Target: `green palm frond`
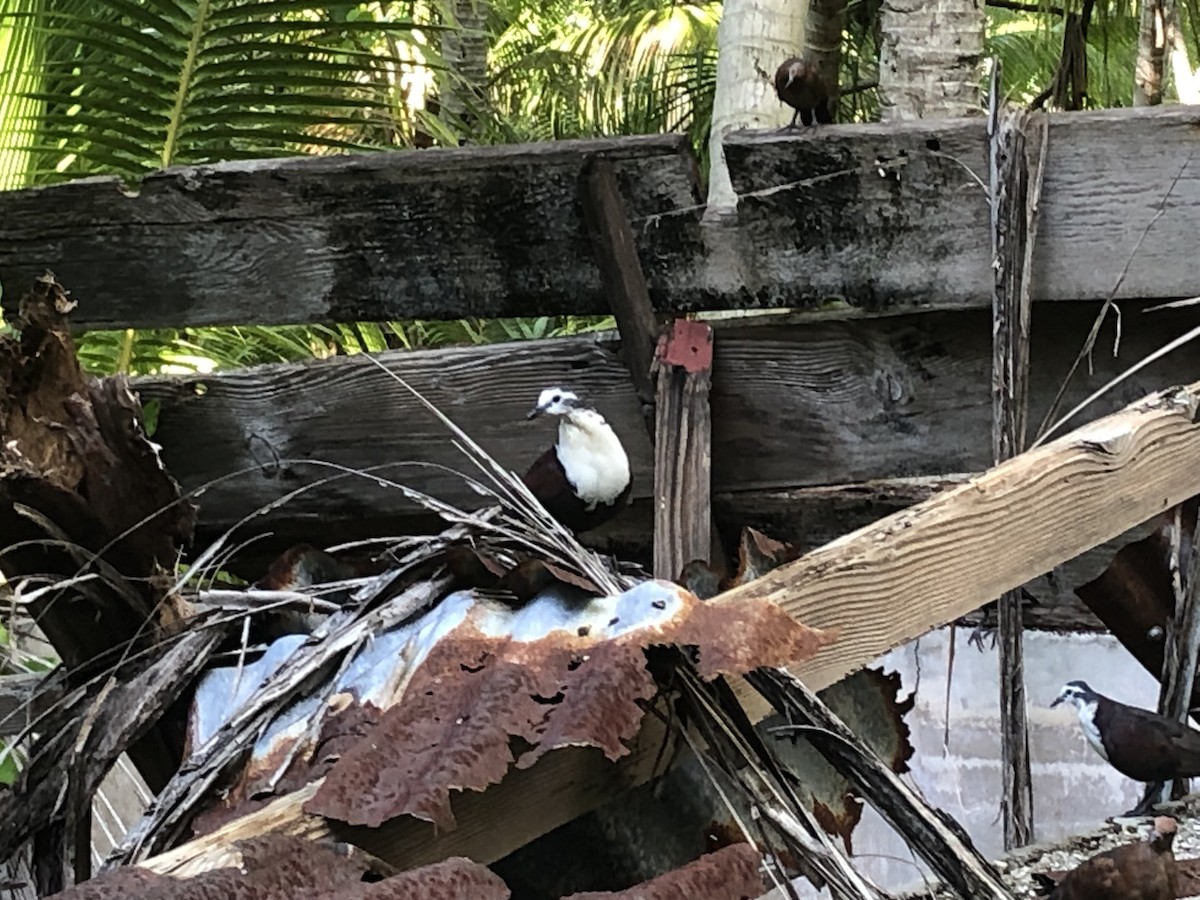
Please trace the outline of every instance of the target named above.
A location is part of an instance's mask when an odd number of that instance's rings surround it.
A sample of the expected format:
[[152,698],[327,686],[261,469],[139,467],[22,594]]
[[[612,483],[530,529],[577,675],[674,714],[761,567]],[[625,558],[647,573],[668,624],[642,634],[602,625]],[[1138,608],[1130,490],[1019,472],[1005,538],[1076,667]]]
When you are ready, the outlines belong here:
[[40,85],[44,64],[45,38],[32,29],[21,27],[19,18],[35,15],[40,0],[8,0],[12,5],[9,18],[0,20],[0,190],[16,188],[25,184],[30,163],[30,153],[26,148],[31,142],[28,127],[40,111],[40,103],[34,96]]
[[0,25],[42,51],[20,59],[19,74],[37,86],[4,94],[23,98],[23,108],[2,121],[21,125],[25,141],[9,139],[9,150],[33,155],[32,181],[44,181],[102,172],[135,175],[172,164],[196,164],[237,158],[357,149],[399,143],[402,73],[415,66],[436,67],[439,61],[427,35],[438,26],[431,21],[398,20],[383,16],[376,4],[357,3],[333,5],[297,0],[17,0],[22,7],[0,14]]

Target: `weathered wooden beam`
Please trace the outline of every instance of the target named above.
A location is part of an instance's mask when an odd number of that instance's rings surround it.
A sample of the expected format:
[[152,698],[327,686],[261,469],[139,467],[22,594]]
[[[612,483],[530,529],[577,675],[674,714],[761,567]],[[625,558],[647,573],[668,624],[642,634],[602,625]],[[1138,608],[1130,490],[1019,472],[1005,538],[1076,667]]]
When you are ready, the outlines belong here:
[[659,329],[638,255],[635,235],[629,223],[612,160],[599,156],[589,161],[584,170],[583,206],[603,284],[621,337],[621,350],[649,425],[653,418],[648,415],[655,402],[655,381],[651,373]]
[[[748,132],[729,136],[724,147],[739,202],[738,274],[761,305],[772,305],[784,293],[797,308],[835,299],[863,312],[897,310],[919,302],[935,307],[988,306],[991,300],[991,251],[988,222],[986,122],[977,120],[930,120],[888,124],[860,123],[786,133]],[[1040,300],[1123,299],[1200,295],[1200,274],[1188,270],[1189,236],[1200,227],[1200,184],[1193,161],[1200,149],[1195,109],[1178,107],[1051,114],[1039,237],[1032,268],[1032,294]]]
[[[1189,716],[1200,657],[1200,550],[1195,543],[1200,530],[1193,525],[1191,541],[1184,541],[1182,519],[1183,506],[1176,508],[1175,524],[1173,529],[1172,560],[1176,585],[1174,614],[1164,637],[1164,655],[1158,709],[1161,714],[1186,724]],[[1187,792],[1187,779],[1178,779],[1172,784],[1171,799],[1180,799]]]
[[965,613],[1200,491],[1200,471],[1192,464],[1200,446],[1200,386],[1199,382],[1157,393],[998,466],[971,481],[835,541],[712,601],[736,603],[752,597],[770,599],[808,626],[838,629],[840,638],[795,672],[814,690],[834,682],[896,646]]
[[[713,421],[712,489],[715,496],[771,490],[779,496],[759,512],[745,505],[762,525],[795,517],[783,499],[790,489],[985,470],[991,463],[991,309],[927,313],[876,319],[763,326],[713,326],[721,349],[714,361],[711,401]],[[156,433],[166,467],[186,490],[206,489],[197,497],[201,545],[261,507],[269,511],[251,519],[243,533],[275,533],[280,541],[328,543],[430,527],[426,516],[373,478],[348,475],[320,465],[320,461],[394,478],[453,503],[474,506],[481,501],[460,479],[445,471],[411,464],[428,461],[459,469],[463,461],[438,422],[366,360],[354,357],[217,374],[136,381],[144,401],[160,401]],[[502,463],[521,472],[544,448],[544,431],[523,420],[538,391],[550,383],[573,386],[594,401],[620,434],[632,461],[635,500],[650,498],[653,482],[653,453],[629,375],[609,342],[583,337],[427,352],[383,354],[381,360],[449,414]],[[1071,359],[1061,353],[1062,342],[1082,342],[1094,320],[1097,304],[1035,304],[1033,329],[1049,339],[1033,343],[1030,414],[1039,417],[1056,392]],[[1141,315],[1136,305],[1125,304],[1120,359],[1097,351],[1094,372],[1080,371],[1064,401],[1072,406],[1122,370],[1192,326],[1188,309]],[[1197,377],[1190,355],[1170,354],[1133,377],[1086,414],[1100,415],[1151,391]],[[253,543],[243,554],[279,552],[284,546]],[[828,538],[848,530],[809,522]],[[314,486],[278,505],[281,496],[310,484]],[[649,517],[642,533],[649,558]],[[808,539],[794,530],[779,539]]]
[[[1029,395],[1031,303],[1030,274],[1037,233],[1037,217],[1043,170],[1044,128],[1030,132],[1031,114],[1001,109],[1001,63],[997,58],[992,65],[989,124],[989,165],[994,265],[993,314],[993,458],[997,464],[1025,450]],[[1034,842],[1033,799],[1023,661],[1023,597],[1019,588],[1005,592],[998,600],[1002,795],[1000,804],[1006,851]],[[1045,125],[1044,115],[1036,121]]]
[[[80,328],[148,327],[608,313],[607,304],[578,204],[578,183],[585,161],[599,153],[611,159],[633,216],[639,219],[697,204],[696,164],[685,135],[656,136],[261,160],[167,169],[130,190],[117,178],[100,178],[0,194],[0,276],[6,316],[34,277],[52,269],[82,303],[71,323]],[[677,260],[694,248],[695,217],[672,216],[657,231]],[[672,266],[654,258],[643,235],[639,241],[659,304],[679,294]]]
[[[603,152],[615,162],[655,309],[680,313],[704,309],[829,308],[831,301],[865,312],[990,305],[990,242],[987,224],[985,122],[979,119],[843,125],[805,131],[734,133],[724,147],[735,189],[742,196],[735,228],[701,232],[695,162],[682,135],[267,160],[173,169],[148,177],[133,191],[106,177],[0,195],[0,278],[7,314],[35,276],[54,270],[82,303],[71,319],[76,327],[99,328],[606,313],[608,306],[578,207],[578,180],[586,159]],[[1189,267],[1190,235],[1200,232],[1200,182],[1187,165],[1200,146],[1193,109],[1176,106],[1057,114],[1051,118],[1042,239],[1034,262],[1033,293],[1040,299],[1156,298],[1200,295],[1200,273]]]
[[713,359],[713,335],[711,327],[701,322],[676,319],[670,332],[659,340],[656,357],[657,392],[655,437],[654,498],[655,509],[653,571],[656,577],[671,580],[678,578],[685,564],[694,560],[709,561],[712,550],[711,466],[712,422],[709,400]]

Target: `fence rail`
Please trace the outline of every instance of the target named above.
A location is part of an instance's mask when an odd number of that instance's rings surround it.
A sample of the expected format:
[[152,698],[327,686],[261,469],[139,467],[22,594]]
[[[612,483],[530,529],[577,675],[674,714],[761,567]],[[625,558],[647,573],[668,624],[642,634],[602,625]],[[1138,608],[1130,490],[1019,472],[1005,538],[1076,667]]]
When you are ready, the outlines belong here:
[[[696,162],[682,135],[244,162],[173,169],[148,177],[135,191],[105,177],[0,195],[0,281],[8,314],[33,277],[52,269],[82,302],[72,321],[79,329],[605,313],[609,308],[582,217],[579,182],[590,160],[600,154],[613,160],[654,306],[661,312],[779,307],[856,309],[872,312],[990,305],[992,279],[986,190],[978,179],[987,172],[985,122],[973,119],[734,134],[725,146],[734,186],[743,197],[737,227],[701,227]],[[1200,270],[1191,264],[1200,217],[1200,112],[1189,106],[1052,115],[1033,287],[1034,298],[1045,300],[1163,299],[1200,295]]]

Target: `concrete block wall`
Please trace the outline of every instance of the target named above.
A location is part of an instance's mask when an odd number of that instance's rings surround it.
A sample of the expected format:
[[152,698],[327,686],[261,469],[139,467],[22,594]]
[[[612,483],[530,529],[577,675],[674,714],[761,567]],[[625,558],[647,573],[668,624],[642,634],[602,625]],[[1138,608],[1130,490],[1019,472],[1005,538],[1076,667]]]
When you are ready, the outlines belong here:
[[[983,653],[967,644],[968,630],[958,629],[949,700],[950,726],[948,745],[944,741],[949,639],[949,629],[942,629],[892,651],[876,662],[888,671],[899,670],[906,690],[917,690],[916,704],[908,718],[916,751],[907,780],[931,802],[958,818],[983,854],[992,859],[1003,854],[1003,835],[999,818],[1000,768],[998,653],[986,644]],[[1062,635],[1031,631],[1024,646],[1029,710],[1036,840],[1052,840],[1091,828],[1132,807],[1140,796],[1140,787],[1111,769],[1085,742],[1072,709],[1048,709],[1064,682],[1082,678],[1096,690],[1128,703],[1151,708],[1157,703],[1158,683],[1109,635]],[[865,873],[890,890],[919,886],[924,868],[885,822],[868,806],[854,836],[854,849]]]

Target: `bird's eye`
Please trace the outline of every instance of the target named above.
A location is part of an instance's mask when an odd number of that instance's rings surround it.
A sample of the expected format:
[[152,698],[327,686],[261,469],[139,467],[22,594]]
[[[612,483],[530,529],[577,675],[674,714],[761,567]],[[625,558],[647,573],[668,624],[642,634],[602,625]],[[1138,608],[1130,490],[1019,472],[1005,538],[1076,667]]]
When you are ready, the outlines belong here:
[[551,403],[557,403],[561,401],[561,395],[555,393],[551,399]]

